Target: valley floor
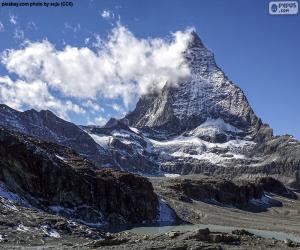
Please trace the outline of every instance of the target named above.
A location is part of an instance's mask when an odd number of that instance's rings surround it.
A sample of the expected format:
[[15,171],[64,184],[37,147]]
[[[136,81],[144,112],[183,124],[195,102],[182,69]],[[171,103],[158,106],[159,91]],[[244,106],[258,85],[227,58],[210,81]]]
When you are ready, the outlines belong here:
[[[189,250],[196,249],[293,249],[300,249],[300,244],[292,241],[275,239],[271,237],[264,238],[246,233],[252,229],[266,230],[274,232],[282,232],[296,236],[290,240],[300,242],[300,199],[291,199],[273,195],[261,200],[252,200],[249,206],[241,209],[212,201],[182,201],[171,195],[169,196],[162,184],[167,178],[150,178],[156,192],[175,211],[180,220],[192,224],[202,224],[202,226],[188,229],[184,231],[174,227],[169,230],[160,230],[150,233],[148,229],[137,228],[117,233],[108,234],[67,220],[55,215],[50,215],[41,211],[33,210],[8,203],[1,198],[0,203],[1,219],[0,228],[0,249],[89,249],[93,248],[106,249],[126,249],[130,250],[157,249]],[[216,227],[212,229],[211,225],[222,225],[227,227],[247,229],[234,232],[231,229],[225,232]],[[206,225],[211,229],[207,233],[204,229]]]
[[[267,197],[271,202],[260,200],[253,200],[247,207],[240,209],[232,206],[228,206],[212,201],[202,202],[204,201],[198,201],[186,202],[178,200],[171,196],[167,197],[161,184],[166,180],[163,178],[151,178],[151,181],[157,193],[165,195],[163,197],[174,210],[181,220],[195,224],[202,224],[221,225],[242,228],[247,228],[280,232],[293,233],[300,236],[300,199],[291,199],[271,194]],[[272,205],[272,200],[276,204]],[[299,197],[299,193],[295,194]]]

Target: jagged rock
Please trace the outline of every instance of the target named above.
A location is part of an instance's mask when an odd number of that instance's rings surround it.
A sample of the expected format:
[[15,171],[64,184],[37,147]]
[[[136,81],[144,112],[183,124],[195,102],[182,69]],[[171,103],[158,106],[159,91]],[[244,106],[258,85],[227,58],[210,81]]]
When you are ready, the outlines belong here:
[[296,199],[297,197],[297,195],[295,194],[290,190],[285,187],[284,184],[277,180],[271,177],[262,177],[257,180],[257,183],[261,184],[266,192],[272,193],[283,196]]
[[263,195],[263,190],[262,185],[258,184],[251,183],[247,183],[242,185],[237,185],[230,181],[216,177],[214,178],[210,177],[196,176],[191,177],[181,177],[166,181],[162,184],[164,189],[176,191],[174,195],[178,197],[178,193],[186,197],[186,200],[191,199],[196,200],[209,201],[213,202],[214,201],[229,205],[242,206],[246,206],[251,199],[260,199]]
[[162,129],[180,133],[184,131],[193,129],[202,123],[208,118],[221,118],[225,121],[239,128],[246,130],[250,130],[262,125],[261,121],[257,118],[250,106],[244,94],[240,88],[236,86],[228,79],[215,62],[213,53],[207,49],[205,47],[197,34],[193,32],[191,40],[185,54],[186,59],[191,71],[191,77],[187,80],[178,84],[178,86],[167,84],[160,93],[156,93],[142,96],[137,105],[135,110],[126,116],[131,126],[140,127],[151,127],[157,129]]
[[94,223],[101,222],[121,223],[128,222],[137,223],[146,220],[150,221],[157,217],[158,209],[158,200],[153,191],[152,185],[146,178],[128,173],[110,169],[98,169],[90,162],[82,158],[73,151],[67,148],[48,142],[37,140],[21,134],[14,134],[10,133],[4,129],[0,129],[0,180],[6,184],[11,190],[30,201],[30,203],[43,209],[50,207],[54,212],[62,212],[63,215],[73,217]]
[[198,229],[184,234],[183,238],[184,240],[188,240],[195,239],[203,241],[208,241],[210,233],[210,230],[207,228],[203,228],[205,229]]
[[33,136],[39,139],[52,142],[60,145],[69,147],[73,149],[78,153],[83,155],[95,164],[100,167],[109,161],[107,152],[93,140],[90,136],[77,126],[58,117],[48,110],[43,110],[39,112],[32,109],[24,112],[17,111],[5,105],[1,104],[0,107],[0,126],[10,130]]

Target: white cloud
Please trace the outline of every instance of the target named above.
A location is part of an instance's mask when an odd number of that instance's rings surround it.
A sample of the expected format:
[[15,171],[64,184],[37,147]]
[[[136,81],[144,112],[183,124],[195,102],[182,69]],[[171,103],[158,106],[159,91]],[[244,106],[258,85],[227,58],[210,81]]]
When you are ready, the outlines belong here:
[[118,112],[124,112],[122,107],[121,106],[117,104],[113,104],[112,106],[111,104],[112,109]]
[[106,41],[102,40],[102,45],[98,48],[96,52],[86,47],[77,47],[67,46],[62,50],[57,50],[54,45],[47,41],[31,43],[26,43],[22,49],[14,50],[8,50],[2,53],[1,60],[10,73],[14,73],[23,81],[27,82],[40,81],[45,83],[49,88],[57,90],[63,95],[69,97],[94,100],[101,97],[108,98],[116,98],[121,97],[126,105],[127,105],[138,96],[163,87],[166,82],[175,83],[189,75],[189,70],[185,62],[183,54],[189,40],[191,31],[190,29],[183,32],[179,31],[174,33],[171,41],[158,38],[152,39],[140,39],[136,37],[126,28],[120,25],[116,26]]
[[87,101],[82,103],[82,106],[92,111],[93,112],[104,112],[104,110],[101,106],[100,108],[100,105],[90,100]]
[[25,35],[23,30],[18,27],[14,30],[14,38],[17,40],[23,40]]
[[18,24],[17,23],[17,16],[12,14],[10,14],[9,17],[9,22],[14,25]]
[[114,18],[114,13],[112,11],[108,10],[104,10],[100,13],[102,17],[102,18],[107,19]]
[[73,112],[79,114],[84,114],[85,110],[68,100],[64,102],[56,98],[49,92],[47,84],[37,80],[30,82],[26,82],[22,80],[13,81],[9,76],[5,76],[0,78],[0,102],[6,104],[11,107],[15,109],[22,110],[24,106],[34,108],[38,110],[45,109],[49,109],[53,111],[58,115],[63,118],[69,120],[68,112]]
[[31,21],[27,23],[27,27],[25,27],[29,30],[33,31],[37,31],[38,29],[36,24],[34,23],[36,22]]
[[5,30],[4,26],[2,22],[0,22],[0,32],[3,32]]
[[87,124],[90,125],[102,126],[106,124],[107,120],[107,119],[101,116],[99,116],[95,118],[92,120],[88,120]]
[[78,22],[76,25],[72,25],[66,22],[65,21],[64,26],[66,29],[70,29],[73,33],[76,33],[81,30],[81,26]]

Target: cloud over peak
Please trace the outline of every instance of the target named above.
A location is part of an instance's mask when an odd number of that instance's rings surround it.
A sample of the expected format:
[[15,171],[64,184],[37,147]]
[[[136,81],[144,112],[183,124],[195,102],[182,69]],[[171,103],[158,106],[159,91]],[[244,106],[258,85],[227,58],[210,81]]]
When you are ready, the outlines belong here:
[[[121,98],[126,106],[138,96],[163,87],[166,82],[176,83],[189,75],[189,69],[185,62],[183,54],[191,37],[191,28],[184,31],[178,31],[172,34],[172,39],[168,40],[160,38],[139,39],[125,27],[119,24],[112,31],[106,39],[101,41],[101,47],[94,49],[86,47],[75,47],[67,45],[61,50],[56,49],[53,44],[45,40],[41,42],[28,42],[20,49],[13,49],[7,50],[1,54],[1,61],[9,73],[17,74],[18,80],[12,81],[9,76],[0,78],[1,91],[0,96],[0,101],[4,102],[7,98],[6,89],[12,90],[9,101],[16,104],[11,106],[21,106],[26,103],[18,89],[23,88],[30,90],[39,87],[39,93],[46,96],[48,101],[44,108],[52,108],[49,100],[57,98],[51,92],[56,91],[66,98],[76,98],[83,103],[91,100],[95,101],[99,98]],[[84,107],[75,108],[70,106],[65,112],[71,111],[80,112]],[[37,104],[32,106],[37,108]]]

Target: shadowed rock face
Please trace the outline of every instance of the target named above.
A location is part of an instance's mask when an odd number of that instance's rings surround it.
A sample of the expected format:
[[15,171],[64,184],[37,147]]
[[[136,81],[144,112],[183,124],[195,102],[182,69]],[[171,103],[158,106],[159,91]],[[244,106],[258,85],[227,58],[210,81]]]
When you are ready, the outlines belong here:
[[257,183],[263,186],[263,189],[267,192],[279,195],[280,196],[284,196],[290,198],[297,199],[297,195],[287,188],[279,181],[271,177],[262,177],[257,180]]
[[242,207],[247,205],[251,199],[261,199],[264,193],[263,187],[261,184],[247,183],[240,185],[238,185],[230,181],[216,177],[217,178],[196,176],[193,177],[182,177],[169,180],[162,184],[165,190],[171,190],[171,194],[174,190],[175,191],[174,195],[180,197],[181,194],[181,200],[189,200],[189,199],[205,201],[210,202],[219,202],[223,204],[238,206]]
[[95,143],[91,137],[74,124],[66,121],[54,115],[51,111],[45,110],[38,112],[34,110],[30,110],[23,112],[16,111],[5,105],[0,105],[0,126],[10,130],[30,135],[43,140],[53,142],[60,145],[70,147],[80,154],[92,161],[95,165],[100,166],[107,162],[107,156],[105,150]]
[[98,169],[88,161],[82,158],[70,149],[51,143],[34,139],[21,134],[13,134],[1,128],[0,133],[0,181],[4,182],[10,189],[26,199],[32,204],[43,209],[50,211],[50,208],[55,211],[60,210],[63,215],[95,223],[98,222],[123,223],[127,222],[138,223],[145,220],[150,221],[156,218],[158,211],[158,201],[151,184],[146,178],[131,174],[110,169]]

